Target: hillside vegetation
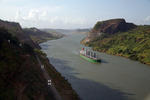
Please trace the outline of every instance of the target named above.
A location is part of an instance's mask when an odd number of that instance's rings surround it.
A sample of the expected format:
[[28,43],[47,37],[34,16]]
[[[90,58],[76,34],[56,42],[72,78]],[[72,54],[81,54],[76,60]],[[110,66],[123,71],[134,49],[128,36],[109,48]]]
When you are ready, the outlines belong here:
[[101,36],[95,38],[91,41],[86,43],[82,43],[88,46],[94,47],[93,48],[93,49],[101,52],[105,52],[109,54],[122,56],[135,60],[137,60],[145,64],[149,64],[150,66],[150,26],[138,26],[137,28],[130,30],[126,32],[119,32],[115,34],[111,34],[113,35],[103,33]]
[[57,36],[56,33],[53,34],[41,31],[41,30],[35,28],[31,28],[23,30],[19,24],[20,23],[4,21],[0,20],[0,100],[55,100],[56,98],[54,93],[52,89],[48,88],[47,79],[43,74],[43,72],[37,58],[38,56],[40,59],[42,64],[44,64],[45,68],[52,79],[52,84],[57,90],[59,94],[63,100],[79,100],[79,98],[75,91],[73,90],[71,86],[65,78],[61,76],[62,75],[58,72],[56,70],[49,62],[45,54],[40,51],[40,47],[38,43],[46,41],[50,39],[54,39],[61,38],[62,35]]
[[0,100],[51,100],[49,99],[54,100],[52,93],[49,92],[47,88],[47,81],[44,77],[40,69],[40,67],[35,57],[34,51],[32,47],[27,44],[24,44],[20,42],[17,38],[11,35],[8,31],[4,29],[0,29]]
[[72,88],[70,83],[67,83],[69,82],[65,79],[66,78],[62,76],[49,62],[48,57],[47,59],[46,54],[41,51],[37,50],[36,51],[36,52],[38,55],[40,59],[43,63],[45,67],[45,68],[47,71],[49,75],[52,79],[53,84],[55,88],[56,88],[63,100],[80,100],[78,95],[77,94]]
[[129,23],[124,20],[126,19],[109,19],[111,20],[102,21],[98,21],[94,26],[92,30],[91,28],[91,30],[87,36],[88,37],[86,37],[82,40],[82,44],[83,43],[89,42],[98,37],[102,35],[102,33],[104,33],[108,35],[117,34],[115,33],[121,32],[125,32],[132,29],[136,28],[137,26],[132,23]]
[[27,28],[23,29],[24,33],[30,36],[30,37],[34,42],[40,44],[38,43],[45,42],[48,40],[58,39],[63,37],[64,35],[60,33],[54,32],[56,33],[52,32],[47,32],[43,30],[40,30],[36,28]]
[[84,38],[81,42],[81,43],[91,47],[95,50],[102,52],[108,53],[109,54],[122,56],[135,60],[139,61],[145,64],[149,64],[150,66],[150,26],[146,25],[142,26],[134,25],[136,24],[126,22],[124,19],[109,19],[111,20],[101,21],[97,22],[93,28],[89,33],[87,37]]
[[28,44],[34,48],[40,48],[38,44],[34,43],[29,36],[29,35],[24,33],[22,28],[19,23],[15,22],[12,22],[0,20],[0,28],[6,29],[10,34],[18,38],[20,42]]

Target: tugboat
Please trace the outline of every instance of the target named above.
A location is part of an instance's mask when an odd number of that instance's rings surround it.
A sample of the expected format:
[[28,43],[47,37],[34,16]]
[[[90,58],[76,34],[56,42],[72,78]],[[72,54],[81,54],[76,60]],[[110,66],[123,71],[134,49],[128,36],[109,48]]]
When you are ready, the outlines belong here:
[[84,48],[82,48],[82,50],[80,52],[80,57],[81,57],[86,60],[90,62],[95,63],[101,62],[101,61],[97,54],[96,53],[96,52],[89,50],[88,50]]

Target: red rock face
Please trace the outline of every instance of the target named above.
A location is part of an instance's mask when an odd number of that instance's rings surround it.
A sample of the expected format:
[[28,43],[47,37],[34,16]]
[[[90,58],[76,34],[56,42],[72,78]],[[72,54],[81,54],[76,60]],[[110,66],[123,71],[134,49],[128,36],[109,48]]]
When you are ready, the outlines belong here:
[[123,32],[128,31],[128,30],[136,27],[137,26],[131,23],[125,23],[127,22],[123,19],[113,19],[109,20],[100,22],[97,22],[97,23],[92,30],[92,32],[98,33],[102,32],[103,33],[113,34],[119,32]]
[[84,42],[88,42],[97,37],[101,35],[101,33],[108,34],[114,34],[118,32],[125,32],[136,27],[137,26],[132,23],[128,23],[123,19],[111,19],[109,20],[97,22],[93,29],[91,31],[88,35],[83,41]]

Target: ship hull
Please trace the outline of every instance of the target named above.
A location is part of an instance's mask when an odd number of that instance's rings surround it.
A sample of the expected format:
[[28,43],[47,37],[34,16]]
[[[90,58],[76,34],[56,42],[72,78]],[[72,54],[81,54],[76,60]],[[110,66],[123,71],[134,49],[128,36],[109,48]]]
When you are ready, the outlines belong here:
[[100,63],[101,61],[102,60],[98,60],[87,57],[82,54],[80,54],[80,57],[90,62],[95,63]]

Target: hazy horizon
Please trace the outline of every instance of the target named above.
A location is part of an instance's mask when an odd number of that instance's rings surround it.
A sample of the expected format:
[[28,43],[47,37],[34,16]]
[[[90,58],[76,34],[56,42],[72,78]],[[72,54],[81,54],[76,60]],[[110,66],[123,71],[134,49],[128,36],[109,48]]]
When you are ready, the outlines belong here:
[[150,1],[148,0],[142,0],[144,1],[138,0],[109,0],[109,2],[105,0],[53,0],[37,0],[39,1],[33,0],[0,0],[0,13],[1,11],[0,19],[9,21],[13,21],[18,22],[20,23],[22,27],[32,27],[43,28],[64,29],[73,29],[92,28],[97,21],[98,21],[117,18],[123,18],[128,22],[132,22],[139,25],[150,24],[150,12],[149,14],[150,6]]

